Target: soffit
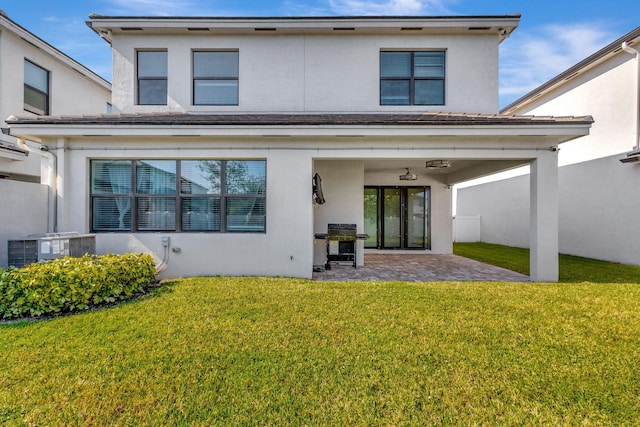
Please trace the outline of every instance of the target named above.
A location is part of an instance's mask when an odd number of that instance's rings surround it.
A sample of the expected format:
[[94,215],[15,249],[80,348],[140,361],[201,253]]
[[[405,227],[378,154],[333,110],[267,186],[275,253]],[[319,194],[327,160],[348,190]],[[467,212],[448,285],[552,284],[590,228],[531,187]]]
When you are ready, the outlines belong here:
[[264,35],[271,34],[400,34],[408,35],[433,34],[495,34],[501,42],[512,33],[519,24],[520,14],[491,16],[428,16],[384,17],[380,16],[358,17],[118,17],[91,15],[87,25],[107,41],[111,42],[113,35],[174,34],[260,34]]

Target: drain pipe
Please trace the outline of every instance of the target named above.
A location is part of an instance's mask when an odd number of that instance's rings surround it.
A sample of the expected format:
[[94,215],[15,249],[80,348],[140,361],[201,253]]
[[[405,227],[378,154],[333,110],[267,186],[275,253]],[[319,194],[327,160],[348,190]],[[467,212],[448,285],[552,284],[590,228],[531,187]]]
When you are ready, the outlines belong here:
[[48,163],[48,226],[48,233],[55,233],[58,231],[57,220],[57,159],[55,155],[49,151],[47,147],[42,144],[40,150],[36,150],[28,146],[25,142],[24,138],[17,138],[17,146],[24,150],[38,155],[43,158],[47,159]]
[[634,48],[630,47],[627,42],[623,42],[621,48],[626,52],[630,54],[635,56],[636,64],[637,68],[636,75],[636,118],[635,116],[636,124],[636,143],[634,148],[632,152],[627,154],[628,157],[640,155],[640,51]]

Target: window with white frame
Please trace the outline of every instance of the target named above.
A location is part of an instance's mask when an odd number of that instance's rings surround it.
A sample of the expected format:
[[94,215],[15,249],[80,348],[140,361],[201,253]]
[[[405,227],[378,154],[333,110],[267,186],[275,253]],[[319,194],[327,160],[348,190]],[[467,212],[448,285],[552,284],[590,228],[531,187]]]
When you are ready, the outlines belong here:
[[380,56],[380,105],[445,105],[445,51],[381,51]]
[[110,231],[247,232],[264,232],[266,225],[266,160],[141,160],[97,159],[91,161],[91,228],[93,232]]
[[140,105],[167,105],[167,96],[168,62],[166,50],[146,50],[137,52],[137,103]]
[[45,115],[49,114],[49,71],[25,59],[24,64],[24,110],[41,115]]
[[193,105],[238,105],[238,95],[239,51],[193,51]]

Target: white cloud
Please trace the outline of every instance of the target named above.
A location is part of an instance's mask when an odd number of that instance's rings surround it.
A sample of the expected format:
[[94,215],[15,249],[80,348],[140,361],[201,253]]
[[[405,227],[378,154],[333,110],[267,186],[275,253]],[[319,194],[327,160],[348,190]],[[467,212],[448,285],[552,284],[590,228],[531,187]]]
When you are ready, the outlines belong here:
[[447,4],[453,2],[450,0],[390,0],[382,1],[352,0],[329,0],[329,5],[332,11],[341,15],[432,15],[448,13]]
[[605,46],[616,38],[615,34],[605,29],[604,25],[593,23],[580,23],[569,25],[548,25],[530,30],[525,34],[521,35],[516,31],[510,40],[505,40],[501,46],[500,59],[500,84],[501,104],[508,103],[525,94],[589,56]]
[[[119,14],[125,13],[130,13],[148,16],[155,16],[171,15],[175,16],[186,15],[201,15],[200,11],[201,7],[198,7],[198,1],[194,2],[189,0],[110,0],[110,3],[117,9]],[[193,12],[198,11],[198,13]]]

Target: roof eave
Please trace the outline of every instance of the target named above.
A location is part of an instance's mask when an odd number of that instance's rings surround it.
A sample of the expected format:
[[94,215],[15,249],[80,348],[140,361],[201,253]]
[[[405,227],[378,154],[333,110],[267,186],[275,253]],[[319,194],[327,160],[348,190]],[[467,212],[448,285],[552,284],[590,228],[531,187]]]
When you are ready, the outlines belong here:
[[500,42],[508,37],[519,25],[520,14],[510,15],[462,16],[339,16],[317,17],[210,17],[202,16],[190,17],[124,16],[120,17],[96,15],[91,15],[87,25],[101,37],[111,43],[113,33],[139,34],[187,30],[192,31],[203,30],[221,32],[259,31],[268,29],[272,32],[308,32],[331,31],[347,28],[355,33],[366,31],[402,31],[417,34],[421,32],[446,30],[467,31],[471,33],[483,34],[492,33],[498,35]]

